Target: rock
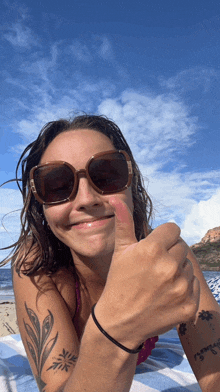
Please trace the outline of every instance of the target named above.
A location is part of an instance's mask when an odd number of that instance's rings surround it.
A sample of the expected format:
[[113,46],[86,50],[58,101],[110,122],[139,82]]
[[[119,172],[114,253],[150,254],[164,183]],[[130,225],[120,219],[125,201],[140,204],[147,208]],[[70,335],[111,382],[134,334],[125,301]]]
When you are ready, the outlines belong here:
[[220,271],[220,226],[209,230],[199,243],[195,244],[190,247],[200,264],[201,269],[204,270],[213,270]]
[[220,226],[209,230],[208,231],[204,237],[202,238],[201,242],[203,243],[212,242],[216,242],[220,241]]

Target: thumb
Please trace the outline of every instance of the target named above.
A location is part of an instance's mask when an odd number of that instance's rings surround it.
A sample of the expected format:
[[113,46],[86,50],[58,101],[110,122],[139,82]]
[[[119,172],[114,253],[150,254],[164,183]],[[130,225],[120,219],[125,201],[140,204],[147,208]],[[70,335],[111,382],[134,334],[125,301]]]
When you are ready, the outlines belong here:
[[109,204],[113,207],[115,215],[115,252],[123,250],[130,245],[137,242],[135,234],[135,230],[133,218],[132,214],[127,204],[118,197],[113,195],[109,200]]

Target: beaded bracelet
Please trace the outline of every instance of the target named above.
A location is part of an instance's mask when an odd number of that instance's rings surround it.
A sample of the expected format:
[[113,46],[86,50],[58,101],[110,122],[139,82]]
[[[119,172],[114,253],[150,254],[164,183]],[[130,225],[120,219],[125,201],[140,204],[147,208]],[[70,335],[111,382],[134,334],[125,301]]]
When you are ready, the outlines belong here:
[[101,326],[98,322],[96,318],[94,313],[94,309],[96,304],[94,304],[92,308],[92,309],[91,313],[94,321],[99,330],[111,341],[116,345],[127,352],[133,354],[139,353],[142,349],[144,345],[144,343],[141,344],[138,348],[133,350],[134,349],[129,349],[124,346],[118,342],[107,333]]

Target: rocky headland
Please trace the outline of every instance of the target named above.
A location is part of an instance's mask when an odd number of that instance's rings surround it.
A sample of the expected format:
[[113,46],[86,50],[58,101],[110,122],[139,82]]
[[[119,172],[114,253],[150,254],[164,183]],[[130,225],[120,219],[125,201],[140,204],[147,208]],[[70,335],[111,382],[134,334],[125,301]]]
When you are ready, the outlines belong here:
[[191,246],[190,247],[200,264],[201,269],[205,271],[220,271],[220,226],[209,230],[199,243],[197,243]]

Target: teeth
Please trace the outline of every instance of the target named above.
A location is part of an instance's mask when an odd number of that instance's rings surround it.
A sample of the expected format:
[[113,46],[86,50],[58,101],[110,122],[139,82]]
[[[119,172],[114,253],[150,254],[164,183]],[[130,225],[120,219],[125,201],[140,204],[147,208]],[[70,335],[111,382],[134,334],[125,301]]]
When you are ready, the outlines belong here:
[[85,224],[83,223],[90,224],[98,220],[101,220],[108,219],[114,216],[115,215],[110,215],[112,216],[108,216],[102,217],[98,219],[91,221],[86,221],[82,222],[84,221],[74,224],[74,225]]

